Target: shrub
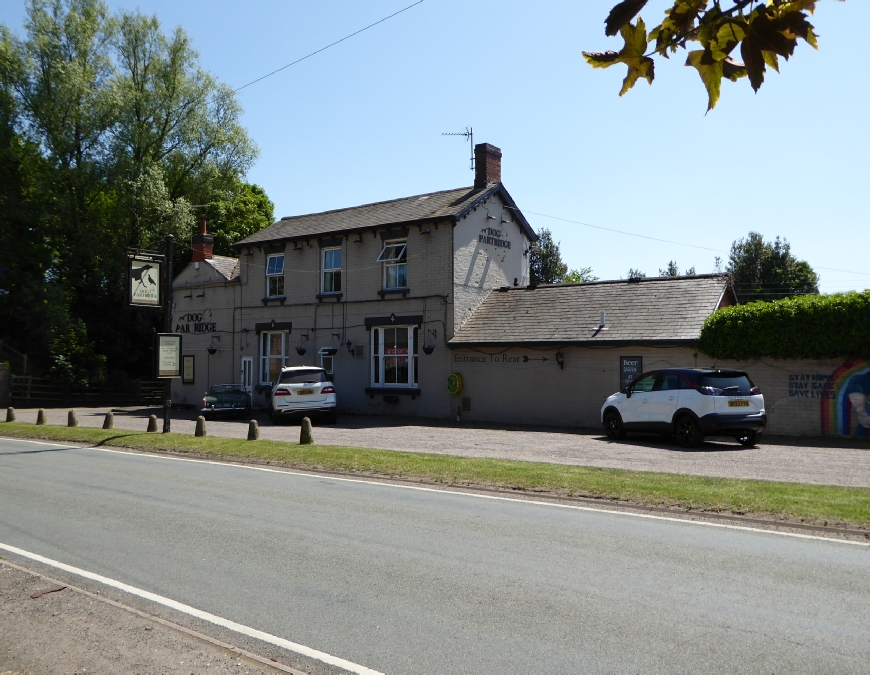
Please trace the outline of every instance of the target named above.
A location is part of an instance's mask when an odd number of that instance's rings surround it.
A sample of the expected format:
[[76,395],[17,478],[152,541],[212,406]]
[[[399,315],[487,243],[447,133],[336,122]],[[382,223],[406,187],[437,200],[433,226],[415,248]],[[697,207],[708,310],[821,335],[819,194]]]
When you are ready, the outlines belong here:
[[828,295],[799,296],[771,302],[757,302],[724,308],[713,313],[705,322],[700,335],[700,351],[713,358],[741,360],[749,358],[770,357],[779,359],[870,358],[870,291]]

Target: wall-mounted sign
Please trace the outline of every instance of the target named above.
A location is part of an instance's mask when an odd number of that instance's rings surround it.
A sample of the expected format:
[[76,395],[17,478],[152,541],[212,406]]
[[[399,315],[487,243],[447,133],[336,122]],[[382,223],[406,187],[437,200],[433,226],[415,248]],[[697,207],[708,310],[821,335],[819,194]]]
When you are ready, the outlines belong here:
[[212,315],[212,310],[206,309],[199,312],[191,312],[180,316],[177,321],[175,328],[175,333],[208,333],[217,331],[216,323],[211,321]]
[[158,308],[163,306],[163,271],[164,259],[163,255],[136,254],[128,255],[127,272],[127,296],[128,304],[132,306],[140,306]]
[[642,374],[643,370],[643,359],[639,356],[634,357],[620,357],[620,389],[624,389],[635,378]]
[[182,384],[193,384],[195,379],[195,355],[184,355],[182,361]]
[[177,378],[182,376],[181,368],[182,360],[182,336],[179,334],[157,334],[155,348],[156,374],[156,378]]
[[499,248],[511,249],[511,242],[502,238],[507,236],[506,231],[494,229],[494,228],[487,227],[481,229],[481,233],[479,236],[479,242]]

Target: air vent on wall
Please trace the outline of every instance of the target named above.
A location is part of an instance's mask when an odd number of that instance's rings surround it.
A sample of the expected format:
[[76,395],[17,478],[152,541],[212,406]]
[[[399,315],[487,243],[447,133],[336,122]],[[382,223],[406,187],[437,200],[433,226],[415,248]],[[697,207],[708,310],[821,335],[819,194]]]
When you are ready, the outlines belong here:
[[358,344],[353,346],[353,356],[357,358],[365,358],[366,354],[365,344]]

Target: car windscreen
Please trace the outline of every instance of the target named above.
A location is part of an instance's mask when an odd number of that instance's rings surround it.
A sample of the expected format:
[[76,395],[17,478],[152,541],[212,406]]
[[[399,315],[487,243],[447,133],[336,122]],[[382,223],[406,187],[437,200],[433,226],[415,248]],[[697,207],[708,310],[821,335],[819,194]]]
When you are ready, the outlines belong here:
[[720,374],[712,373],[701,376],[700,387],[712,387],[714,395],[750,395],[753,385],[747,374],[724,373]]
[[325,371],[318,369],[306,369],[286,372],[282,372],[279,378],[279,383],[288,384],[319,383],[328,382]]
[[232,393],[236,393],[240,394],[245,393],[241,385],[235,385],[227,384],[225,385],[212,385],[210,389],[210,393],[215,394]]

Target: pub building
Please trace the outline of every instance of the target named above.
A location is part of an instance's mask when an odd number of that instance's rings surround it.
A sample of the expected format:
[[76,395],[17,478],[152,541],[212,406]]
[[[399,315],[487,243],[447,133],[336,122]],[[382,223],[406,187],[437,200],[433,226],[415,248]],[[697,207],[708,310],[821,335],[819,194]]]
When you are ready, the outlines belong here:
[[717,307],[735,302],[726,276],[719,275],[539,286],[529,285],[529,256],[537,236],[501,181],[501,151],[490,144],[475,145],[475,180],[472,186],[318,213],[286,217],[235,244],[238,258],[213,255],[213,241],[203,220],[193,242],[193,260],[174,279],[173,331],[183,334],[182,378],[173,382],[172,401],[196,407],[210,384],[240,383],[251,391],[255,408],[268,409],[272,386],[282,366],[323,366],[337,390],[339,413],[378,414],[488,422],[597,427],[600,404],[631,372],[668,365],[692,365],[702,323]]

